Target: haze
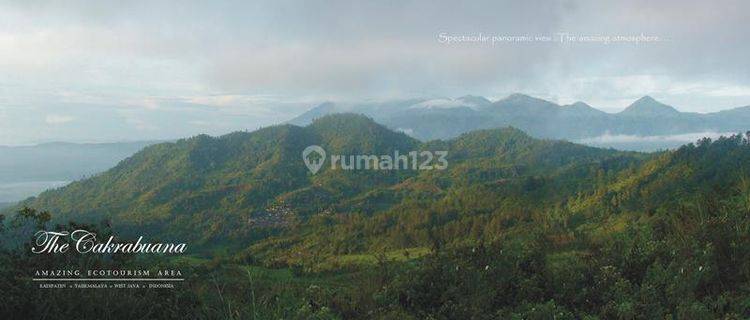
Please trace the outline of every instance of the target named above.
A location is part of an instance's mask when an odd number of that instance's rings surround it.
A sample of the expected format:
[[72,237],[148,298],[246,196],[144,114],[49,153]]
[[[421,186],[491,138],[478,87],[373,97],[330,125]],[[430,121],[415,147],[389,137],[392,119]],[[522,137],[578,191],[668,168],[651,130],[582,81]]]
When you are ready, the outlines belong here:
[[[746,30],[748,1],[629,1],[626,5],[599,1],[486,1],[457,6],[421,1],[354,3],[350,1],[224,1],[136,1],[121,3],[87,2],[0,1],[0,145],[19,145],[53,141],[90,142],[171,139],[203,133],[215,134],[254,129],[290,119],[324,101],[356,101],[413,97],[453,97],[475,93],[495,100],[517,91],[563,104],[582,100],[608,112],[617,112],[642,95],[650,95],[683,111],[708,112],[750,105],[750,35]],[[552,36],[562,33],[583,37],[644,35],[659,38],[651,42],[572,42],[546,41],[488,43],[467,41],[450,43],[440,42],[440,34],[471,37],[480,34],[492,36]]]

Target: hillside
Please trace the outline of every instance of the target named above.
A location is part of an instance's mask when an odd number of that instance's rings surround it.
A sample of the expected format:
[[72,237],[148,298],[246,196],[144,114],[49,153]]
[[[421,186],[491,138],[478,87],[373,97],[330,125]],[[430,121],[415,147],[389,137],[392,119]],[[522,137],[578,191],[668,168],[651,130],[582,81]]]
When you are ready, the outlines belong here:
[[[355,114],[325,115],[306,127],[286,125],[216,137],[202,136],[148,147],[106,172],[26,201],[22,204],[51,211],[53,222],[110,220],[114,232],[120,236],[147,234],[189,242],[192,256],[180,258],[200,280],[190,284],[200,299],[210,305],[226,305],[211,298],[218,284],[230,288],[225,297],[245,315],[256,314],[255,303],[265,315],[325,314],[332,318],[487,318],[531,318],[554,314],[566,319],[603,318],[740,318],[748,316],[746,287],[750,280],[750,182],[750,137],[736,135],[712,141],[706,139],[674,151],[646,154],[600,149],[557,140],[539,140],[515,128],[488,129],[465,133],[453,139],[421,142]],[[314,176],[305,168],[300,154],[310,143],[322,146],[329,154],[388,154],[396,150],[448,150],[449,167],[444,170],[342,170],[325,166]]]
[[[542,318],[553,313],[564,319],[591,318],[676,318],[695,319],[740,318],[750,315],[747,305],[750,261],[750,174],[750,135],[700,141],[676,150],[642,158],[628,154],[604,155],[580,146],[534,140],[515,130],[475,132],[447,143],[452,150],[473,160],[452,167],[446,175],[421,175],[392,188],[374,193],[356,201],[367,215],[325,214],[311,220],[307,226],[263,240],[247,248],[242,259],[271,266],[290,266],[311,273],[356,272],[372,264],[378,276],[361,277],[353,298],[368,301],[366,295],[377,295],[373,313],[400,312],[398,317],[472,318]],[[511,164],[541,163],[557,169],[531,173]],[[370,205],[386,202],[394,205],[376,208]],[[383,281],[382,287],[366,285],[372,281]],[[564,151],[583,156],[573,160]],[[552,153],[561,157],[547,162]],[[358,315],[356,310],[340,308]]]
[[[216,138],[203,136],[150,146],[121,162],[112,169],[90,178],[74,182],[63,188],[46,192],[21,204],[50,210],[56,213],[55,218],[61,221],[72,219],[87,221],[110,219],[114,227],[143,230],[168,230],[167,234],[185,236],[199,241],[228,236],[242,237],[250,235],[241,226],[247,226],[251,217],[267,214],[267,209],[288,192],[303,198],[309,194],[334,194],[333,198],[355,193],[366,187],[395,183],[400,180],[399,173],[378,172],[344,175],[326,170],[314,177],[310,176],[300,157],[303,148],[317,143],[333,153],[386,153],[393,148],[410,150],[417,142],[403,134],[392,132],[366,118],[350,115],[320,118],[312,125],[304,128],[288,125],[270,127],[250,133],[238,132]],[[204,231],[195,237],[195,229]]]
[[[494,129],[465,134],[453,140],[424,144],[404,134],[392,131],[363,116],[343,114],[319,118],[307,127],[284,125],[265,128],[251,133],[238,132],[216,138],[203,136],[150,146],[103,173],[42,194],[19,204],[53,212],[56,220],[97,221],[108,218],[114,227],[126,230],[148,230],[203,243],[224,239],[253,239],[259,236],[253,229],[255,225],[282,227],[305,220],[309,215],[329,209],[346,212],[354,210],[376,194],[390,194],[395,188],[403,199],[422,190],[411,190],[415,187],[449,191],[452,185],[506,182],[518,183],[539,174],[553,174],[615,157],[638,158],[616,152],[586,147],[565,142],[536,140],[516,129]],[[320,145],[330,154],[364,154],[387,155],[399,151],[406,153],[412,150],[449,150],[450,170],[440,171],[395,170],[332,170],[326,166],[316,175],[310,175],[301,158],[301,151],[309,145]],[[395,199],[379,204],[396,203]]]

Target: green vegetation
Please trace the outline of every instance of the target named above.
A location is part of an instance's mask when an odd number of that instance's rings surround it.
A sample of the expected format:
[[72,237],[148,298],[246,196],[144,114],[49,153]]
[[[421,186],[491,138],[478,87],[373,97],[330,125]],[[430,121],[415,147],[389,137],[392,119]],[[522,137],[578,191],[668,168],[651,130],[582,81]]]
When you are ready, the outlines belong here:
[[[149,261],[106,261],[101,263],[183,266],[189,272],[188,288],[122,298],[136,305],[152,299],[164,299],[159,316],[178,319],[186,312],[199,319],[337,319],[342,318],[397,319],[742,319],[750,317],[750,134],[702,141],[675,151],[651,154],[630,153],[586,147],[562,141],[536,140],[513,128],[477,131],[450,140],[421,143],[354,114],[323,117],[307,127],[280,126],[215,138],[204,136],[149,147],[103,174],[26,201],[21,205],[51,211],[48,223],[108,221],[116,234],[147,234],[189,242],[191,256]],[[442,171],[351,171],[324,169],[312,176],[301,162],[301,150],[314,143],[334,154],[392,154],[393,150],[449,150],[450,167]],[[5,278],[1,292],[41,294],[25,281],[24,268],[42,263],[37,259],[13,250],[3,252]],[[47,312],[16,301],[11,310]],[[20,216],[39,220],[34,210]]]

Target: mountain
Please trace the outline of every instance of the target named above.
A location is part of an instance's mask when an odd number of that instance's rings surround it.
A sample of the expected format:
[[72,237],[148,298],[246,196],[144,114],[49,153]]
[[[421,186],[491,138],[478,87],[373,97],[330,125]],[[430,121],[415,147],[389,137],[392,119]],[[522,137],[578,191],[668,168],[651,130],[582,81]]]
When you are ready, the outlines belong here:
[[591,106],[581,101],[579,101],[569,105],[562,106],[561,112],[564,113],[569,114],[572,116],[576,115],[594,117],[605,117],[606,113]]
[[[704,139],[676,150],[647,154],[594,148],[565,141],[538,139],[512,127],[477,130],[450,139],[422,142],[356,114],[322,115],[307,126],[283,125],[213,137],[203,135],[147,147],[106,172],[24,201],[22,205],[51,210],[51,224],[72,220],[71,225],[108,219],[116,236],[188,242],[191,256],[134,259],[111,269],[175,266],[190,271],[190,290],[167,291],[184,295],[195,313],[218,310],[205,318],[221,318],[229,308],[221,299],[232,301],[232,313],[245,318],[311,318],[458,319],[545,319],[553,316],[568,319],[669,318],[704,319],[739,318],[750,313],[747,305],[750,262],[750,136],[737,135],[712,140]],[[344,170],[325,163],[317,175],[307,171],[301,154],[309,145],[320,145],[328,155],[385,155],[400,151],[447,151],[448,167],[442,170]],[[112,259],[98,255],[36,255],[0,250],[3,270],[11,290],[34,293],[26,278],[12,276],[52,258],[67,263],[110,267],[129,256]],[[21,216],[45,217],[27,209]],[[24,301],[10,300],[8,304],[18,306]]]
[[743,198],[750,196],[750,165],[750,135],[735,135],[730,137],[724,137],[714,140],[706,139],[686,145],[674,151],[662,154],[646,163],[639,169],[607,186],[588,201],[588,205],[608,203],[616,213],[645,211],[652,213],[658,210],[671,211],[682,206],[696,206],[707,205],[702,201],[727,201],[731,198],[740,197],[745,208],[738,210],[750,210],[750,198]]
[[436,99],[406,99],[402,100],[378,101],[355,103],[343,103],[325,102],[302,114],[286,122],[287,123],[300,126],[305,126],[311,123],[316,119],[325,115],[337,113],[357,113],[364,114],[377,120],[381,117],[389,115],[406,110],[420,103]]
[[473,106],[477,108],[481,108],[486,106],[492,103],[491,101],[484,97],[480,96],[468,95],[466,95],[455,99],[468,106]]
[[[126,230],[168,230],[173,235],[186,236],[197,241],[227,235],[250,236],[248,231],[230,229],[245,224],[256,215],[268,215],[268,208],[277,205],[276,201],[285,197],[304,199],[298,205],[314,209],[313,197],[328,201],[386,183],[392,184],[401,179],[402,173],[378,171],[348,174],[324,169],[315,176],[310,176],[301,159],[301,150],[310,145],[320,145],[333,154],[393,154],[392,149],[416,151],[417,141],[402,133],[391,131],[367,118],[353,115],[323,116],[307,127],[288,125],[270,127],[250,133],[238,132],[215,138],[203,135],[170,143],[163,143],[150,146],[122,161],[114,168],[90,178],[74,182],[62,188],[48,191],[21,204],[52,210],[60,220],[77,219],[88,221],[111,219],[113,225]],[[196,228],[207,231],[197,239],[190,235]]]
[[486,111],[494,112],[506,115],[522,115],[535,114],[542,115],[549,112],[556,112],[559,107],[555,104],[545,100],[536,98],[526,95],[516,93],[493,103],[485,108]]
[[591,143],[598,146],[621,148],[625,150],[654,150],[660,148],[674,148],[692,141],[692,136],[697,134],[708,135],[744,132],[750,129],[750,107],[746,107],[705,114],[681,112],[648,96],[640,98],[621,112],[612,114],[601,111],[583,102],[563,106],[541,99],[522,94],[514,94],[494,102],[480,96],[465,96],[454,99],[449,98],[400,100],[389,102],[341,105],[329,102],[319,105],[289,122],[303,126],[318,116],[339,112],[349,112],[365,114],[392,129],[402,131],[422,141],[437,139],[451,139],[463,133],[475,130],[511,126],[518,128],[538,138],[561,139]]
[[[215,138],[203,135],[148,147],[103,173],[26,200],[16,207],[27,206],[52,212],[54,221],[96,222],[105,219],[123,236],[147,233],[190,242],[196,249],[209,250],[219,244],[249,248],[258,259],[288,264],[308,263],[306,256],[289,255],[294,252],[317,252],[322,255],[377,251],[381,248],[404,248],[429,245],[428,229],[455,240],[471,238],[473,229],[481,228],[485,237],[496,237],[541,216],[563,214],[590,227],[598,226],[606,215],[672,209],[687,195],[716,194],[718,198],[735,191],[745,178],[733,171],[750,156],[744,136],[700,142],[672,152],[645,154],[594,148],[558,140],[539,140],[515,128],[486,129],[464,133],[453,139],[422,142],[381,125],[362,115],[338,114],[320,117],[308,126],[280,125],[249,132],[238,132]],[[318,174],[311,174],[305,166],[301,152],[313,144],[323,148],[328,156],[408,154],[412,151],[447,151],[448,168],[441,170],[344,170],[325,162]]]
[[727,128],[722,130],[733,132],[745,132],[749,130],[747,123],[750,123],[750,106],[746,106],[727,110],[725,110],[714,113],[707,114],[705,121],[715,128]]
[[292,119],[287,123],[303,126],[310,124],[315,119],[323,115],[338,113],[356,113],[365,115],[372,118],[379,123],[385,124],[390,129],[404,132],[413,137],[424,140],[437,139],[449,139],[475,129],[496,127],[478,110],[490,104],[489,100],[482,97],[467,95],[456,99],[444,98],[426,98],[388,101],[382,102],[367,102],[359,104],[343,104],[328,102],[319,105],[305,113]]
[[[20,204],[54,212],[56,220],[96,221],[106,219],[122,232],[160,232],[166,235],[188,239],[198,244],[207,244],[218,239],[251,239],[259,236],[249,227],[258,220],[267,225],[280,214],[293,221],[330,208],[345,210],[371,196],[374,191],[390,193],[391,188],[402,188],[401,196],[422,176],[444,178],[444,183],[434,184],[431,178],[416,184],[441,189],[473,177],[485,181],[556,171],[576,163],[595,163],[607,158],[626,156],[614,151],[586,147],[565,142],[537,140],[516,129],[491,129],[464,134],[452,140],[427,144],[378,124],[368,117],[351,114],[339,114],[320,117],[306,127],[287,125],[269,127],[250,133],[238,132],[215,138],[203,135],[177,141],[149,146],[104,173],[43,193]],[[393,155],[397,150],[402,154],[422,150],[449,150],[450,171],[396,170],[349,170],[333,169],[325,165],[315,176],[309,173],[301,158],[302,150],[311,145],[320,145],[330,155]]]
[[448,139],[456,137],[463,133],[474,130],[495,127],[493,122],[478,111],[471,107],[461,106],[461,107],[417,109],[411,109],[390,114],[381,115],[379,121],[388,124],[389,128],[404,132],[415,138],[426,137],[433,139]]
[[335,104],[331,102],[324,102],[316,107],[293,119],[289,121],[289,123],[299,125],[305,125],[310,123],[317,118],[330,114],[346,112],[347,110],[339,107]]
[[632,103],[632,104],[618,114],[625,116],[652,117],[662,117],[675,116],[681,113],[674,108],[657,101],[649,96],[645,96]]

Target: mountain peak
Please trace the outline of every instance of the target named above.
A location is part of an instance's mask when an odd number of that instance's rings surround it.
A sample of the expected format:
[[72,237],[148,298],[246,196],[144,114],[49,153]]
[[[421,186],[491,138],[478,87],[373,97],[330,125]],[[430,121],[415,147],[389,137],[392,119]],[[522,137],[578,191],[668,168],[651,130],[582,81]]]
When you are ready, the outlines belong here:
[[511,94],[503,100],[510,100],[529,99],[537,99],[535,98],[530,96],[522,93],[515,93]]
[[[325,132],[332,136],[339,136],[349,138],[362,135],[363,139],[369,135],[385,134],[387,131],[389,135],[392,131],[384,126],[376,122],[371,118],[363,114],[353,113],[337,113],[325,115],[316,119],[307,127],[320,133]],[[397,132],[392,132],[394,135]]]
[[650,103],[659,102],[652,97],[648,95],[646,95],[642,97],[635,101],[635,103],[641,102],[644,103]]
[[558,105],[549,101],[533,97],[519,93],[514,93],[503,99],[492,104],[493,110],[500,112],[509,112],[513,113],[524,112],[536,113],[536,114],[548,112],[553,112],[557,109]]
[[455,99],[468,104],[470,104],[474,106],[483,106],[491,104],[491,101],[482,96],[466,95]]
[[576,102],[568,105],[562,106],[561,110],[561,114],[568,116],[581,117],[581,116],[588,117],[594,117],[601,116],[605,114],[605,112],[595,108],[590,105],[586,103],[581,101]]
[[371,153],[387,150],[412,150],[419,142],[402,132],[397,132],[377,123],[371,118],[363,114],[347,113],[338,113],[324,116],[315,120],[306,129],[313,132],[316,137],[320,138],[321,145],[325,146],[327,150],[342,154],[361,152],[366,153]]
[[520,93],[514,93],[503,99],[497,102],[516,103],[531,103],[540,104],[538,103],[544,104],[557,106],[557,105],[549,101],[524,94]]
[[326,101],[316,106],[304,113],[288,121],[288,123],[300,126],[305,126],[313,122],[317,118],[333,113],[337,112],[341,112],[340,107],[335,102]]
[[345,112],[341,113],[327,114],[313,120],[312,124],[313,126],[320,125],[326,125],[332,123],[353,123],[359,125],[378,125],[374,120],[366,115],[359,113],[351,113]]
[[645,116],[656,116],[673,115],[681,113],[674,108],[668,105],[662,103],[647,95],[639,99],[634,102],[624,110],[620,113],[624,115]]
[[578,101],[570,105],[569,106],[569,107],[584,108],[593,108],[588,104],[582,101]]

